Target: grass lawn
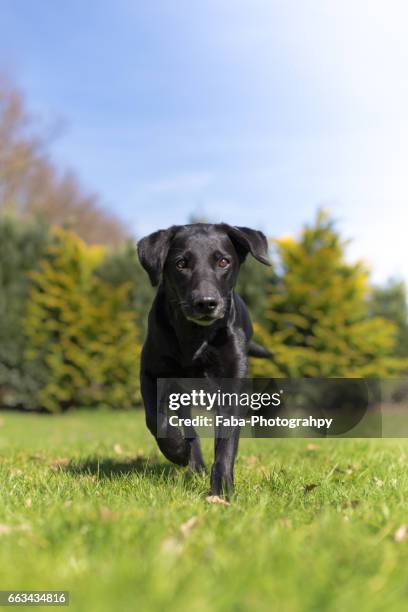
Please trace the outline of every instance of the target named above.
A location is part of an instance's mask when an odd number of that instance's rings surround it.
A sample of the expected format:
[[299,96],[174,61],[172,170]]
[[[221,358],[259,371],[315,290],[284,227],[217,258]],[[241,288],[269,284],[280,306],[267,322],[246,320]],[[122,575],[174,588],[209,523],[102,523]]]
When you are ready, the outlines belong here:
[[[402,542],[395,541],[395,531],[408,521],[408,440],[242,440],[236,466],[237,500],[229,506],[206,503],[208,478],[191,475],[167,463],[158,453],[153,440],[145,429],[142,413],[81,413],[54,417],[0,413],[0,589],[70,590],[72,610],[101,611],[157,610],[178,611],[245,611],[406,610],[408,603],[408,537]],[[205,439],[204,450],[210,462],[212,442]]]

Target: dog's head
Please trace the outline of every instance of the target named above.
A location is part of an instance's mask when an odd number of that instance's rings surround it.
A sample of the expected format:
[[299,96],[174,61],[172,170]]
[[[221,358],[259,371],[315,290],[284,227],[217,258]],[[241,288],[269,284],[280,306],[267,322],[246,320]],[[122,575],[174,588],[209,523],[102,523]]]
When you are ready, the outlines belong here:
[[138,253],[141,264],[147,272],[153,286],[157,286],[162,276],[165,286],[172,292],[172,298],[180,308],[186,318],[200,325],[210,325],[224,316],[228,304],[228,300],[237,278],[240,266],[249,252],[256,259],[266,265],[270,265],[267,255],[267,240],[262,232],[243,227],[233,227],[226,224],[199,224],[173,226],[168,229],[155,232],[139,241],[138,246]]

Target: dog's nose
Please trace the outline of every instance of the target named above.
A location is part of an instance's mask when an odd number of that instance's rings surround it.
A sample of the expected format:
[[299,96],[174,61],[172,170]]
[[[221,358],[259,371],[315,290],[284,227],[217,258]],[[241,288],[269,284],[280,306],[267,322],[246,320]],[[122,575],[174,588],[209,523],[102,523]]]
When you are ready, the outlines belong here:
[[214,297],[210,296],[204,296],[197,298],[194,302],[194,307],[196,311],[202,314],[210,314],[215,310],[218,305],[218,301]]

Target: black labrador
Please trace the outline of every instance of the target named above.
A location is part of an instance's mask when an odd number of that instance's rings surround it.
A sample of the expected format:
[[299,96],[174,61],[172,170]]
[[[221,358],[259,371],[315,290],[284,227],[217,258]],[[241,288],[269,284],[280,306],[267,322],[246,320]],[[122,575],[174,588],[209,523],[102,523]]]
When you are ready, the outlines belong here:
[[[252,326],[246,305],[234,289],[240,266],[249,253],[262,264],[270,265],[267,255],[267,242],[263,233],[244,227],[233,227],[226,224],[198,224],[175,226],[155,232],[139,241],[138,253],[141,264],[147,272],[153,286],[159,287],[149,315],[147,337],[143,347],[141,361],[141,389],[146,411],[146,423],[166,458],[178,465],[189,465],[192,470],[205,470],[199,438],[185,438],[177,428],[168,438],[157,437],[157,378],[246,378],[249,355],[269,357],[270,353],[252,341]],[[237,426],[228,438],[215,438],[215,458],[211,473],[211,495],[229,495],[234,489],[233,471],[240,430]]]

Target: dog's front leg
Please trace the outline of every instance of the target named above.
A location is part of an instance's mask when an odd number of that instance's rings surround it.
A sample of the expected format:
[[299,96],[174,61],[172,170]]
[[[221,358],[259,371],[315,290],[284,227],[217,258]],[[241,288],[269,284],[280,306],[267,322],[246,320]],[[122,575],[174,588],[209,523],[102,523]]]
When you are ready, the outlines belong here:
[[[214,462],[211,473],[211,484],[210,495],[224,496],[228,499],[234,493],[234,465],[237,452],[240,434],[240,425],[226,425],[228,426],[215,427],[214,454]],[[247,360],[246,355],[233,344],[232,349],[229,347],[221,353],[222,361],[224,365],[223,377],[235,380],[233,390],[235,392],[240,390],[241,386],[240,380],[246,376],[247,370]],[[239,416],[239,406],[231,406],[229,417]],[[222,413],[226,416],[224,407],[219,407],[218,414]]]
[[150,431],[154,436],[161,451],[166,458],[177,465],[188,465],[191,471],[200,472],[205,470],[205,464],[202,455],[199,437],[197,435],[194,429],[191,437],[185,437],[179,428],[169,428],[167,437],[162,437],[158,436],[157,388],[157,380],[147,375],[141,375],[141,389],[145,407],[146,423]]
[[238,426],[230,428],[229,438],[215,437],[215,458],[211,473],[211,487],[210,494],[217,496],[225,496],[228,500],[234,491],[234,464],[239,442],[240,428]]
[[[234,465],[237,452],[240,434],[240,425],[231,424],[231,420],[239,416],[238,406],[231,406],[226,410],[224,406],[218,406],[216,419],[221,419],[221,424],[215,427],[214,452],[214,461],[211,473],[211,486],[210,495],[217,496],[224,496],[227,500],[234,492]],[[238,385],[234,386],[235,391],[240,389],[240,381],[237,381]]]
[[[188,426],[183,425],[184,437],[190,448],[190,453],[188,465],[190,471],[195,472],[202,473],[206,471],[206,468],[201,449],[200,439],[195,428],[192,425]],[[182,407],[179,415],[186,419],[191,419],[191,407]]]

